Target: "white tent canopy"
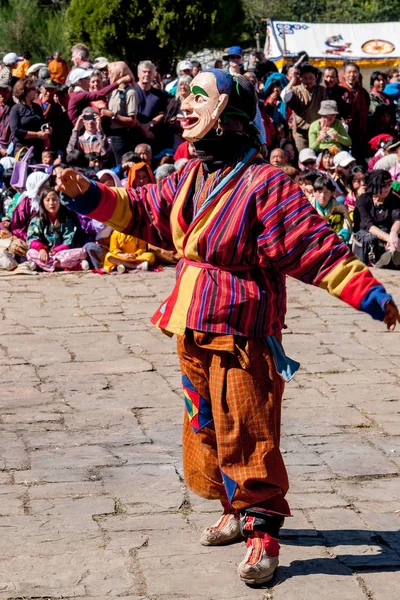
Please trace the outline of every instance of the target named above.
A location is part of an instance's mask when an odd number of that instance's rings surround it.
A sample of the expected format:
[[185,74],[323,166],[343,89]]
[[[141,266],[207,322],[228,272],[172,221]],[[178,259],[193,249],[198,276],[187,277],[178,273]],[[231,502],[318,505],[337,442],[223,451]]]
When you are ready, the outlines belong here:
[[300,52],[306,52],[312,62],[325,62],[350,60],[372,64],[392,64],[400,55],[400,22],[357,24],[299,23],[294,22],[270,21],[267,27],[267,34],[265,48],[265,55],[276,62],[285,57],[297,56]]

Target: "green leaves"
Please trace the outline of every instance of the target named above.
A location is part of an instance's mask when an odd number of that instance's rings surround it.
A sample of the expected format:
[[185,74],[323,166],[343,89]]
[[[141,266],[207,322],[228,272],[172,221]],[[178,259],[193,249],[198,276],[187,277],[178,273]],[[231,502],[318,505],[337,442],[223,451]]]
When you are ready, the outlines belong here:
[[239,38],[235,37],[242,28],[243,15],[240,0],[193,0],[189,3],[185,0],[149,0],[142,2],[135,0],[71,0],[66,15],[67,38],[70,44],[82,41],[90,46],[93,56],[100,55],[123,58],[136,63],[143,59],[151,58],[155,60],[169,60],[182,55],[188,50],[194,50],[209,45],[213,47],[230,45]]

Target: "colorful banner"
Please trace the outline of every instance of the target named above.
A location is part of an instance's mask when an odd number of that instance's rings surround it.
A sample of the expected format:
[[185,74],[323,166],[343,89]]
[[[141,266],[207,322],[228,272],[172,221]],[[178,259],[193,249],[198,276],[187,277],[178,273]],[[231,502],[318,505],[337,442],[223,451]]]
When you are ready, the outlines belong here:
[[265,53],[268,58],[278,62],[285,57],[289,58],[306,52],[312,62],[325,62],[351,60],[361,62],[375,63],[380,62],[390,64],[400,56],[400,22],[359,24],[296,23],[292,22],[270,21],[267,27]]

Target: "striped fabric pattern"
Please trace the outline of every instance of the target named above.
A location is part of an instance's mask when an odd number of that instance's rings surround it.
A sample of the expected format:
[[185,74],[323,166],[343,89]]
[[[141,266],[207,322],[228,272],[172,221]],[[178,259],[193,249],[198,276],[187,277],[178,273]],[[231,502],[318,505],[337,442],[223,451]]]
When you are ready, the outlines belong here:
[[[186,327],[198,331],[256,337],[278,335],[283,328],[286,309],[285,277],[289,275],[303,282],[322,287],[335,296],[381,320],[384,316],[384,304],[391,298],[380,284],[317,213],[295,183],[280,170],[273,167],[257,156],[240,177],[235,179],[197,219],[193,212],[193,199],[199,195],[195,180],[204,185],[204,178],[197,178],[200,166],[199,161],[190,161],[179,171],[155,185],[147,185],[137,190],[109,188],[92,182],[88,192],[74,200],[64,199],[69,208],[110,225],[115,229],[142,239],[166,249],[176,249],[189,259],[217,266],[218,270],[178,265],[177,287],[152,320],[157,325],[164,314],[163,329],[170,333],[182,333]],[[232,267],[248,265],[249,270],[232,272]],[[166,325],[165,314],[174,322],[173,328]],[[208,192],[219,183],[216,177]]]

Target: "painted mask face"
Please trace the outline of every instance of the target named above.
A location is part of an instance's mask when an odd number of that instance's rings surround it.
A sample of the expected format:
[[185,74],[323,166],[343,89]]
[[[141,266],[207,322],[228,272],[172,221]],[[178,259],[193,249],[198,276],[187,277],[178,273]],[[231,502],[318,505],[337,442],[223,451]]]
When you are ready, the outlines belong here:
[[215,75],[209,72],[202,72],[192,80],[190,87],[190,94],[182,103],[181,108],[185,116],[182,122],[183,131],[182,136],[187,140],[194,142],[204,137],[216,124],[221,114],[227,105],[229,97],[227,93],[220,93],[217,86],[217,81]]

